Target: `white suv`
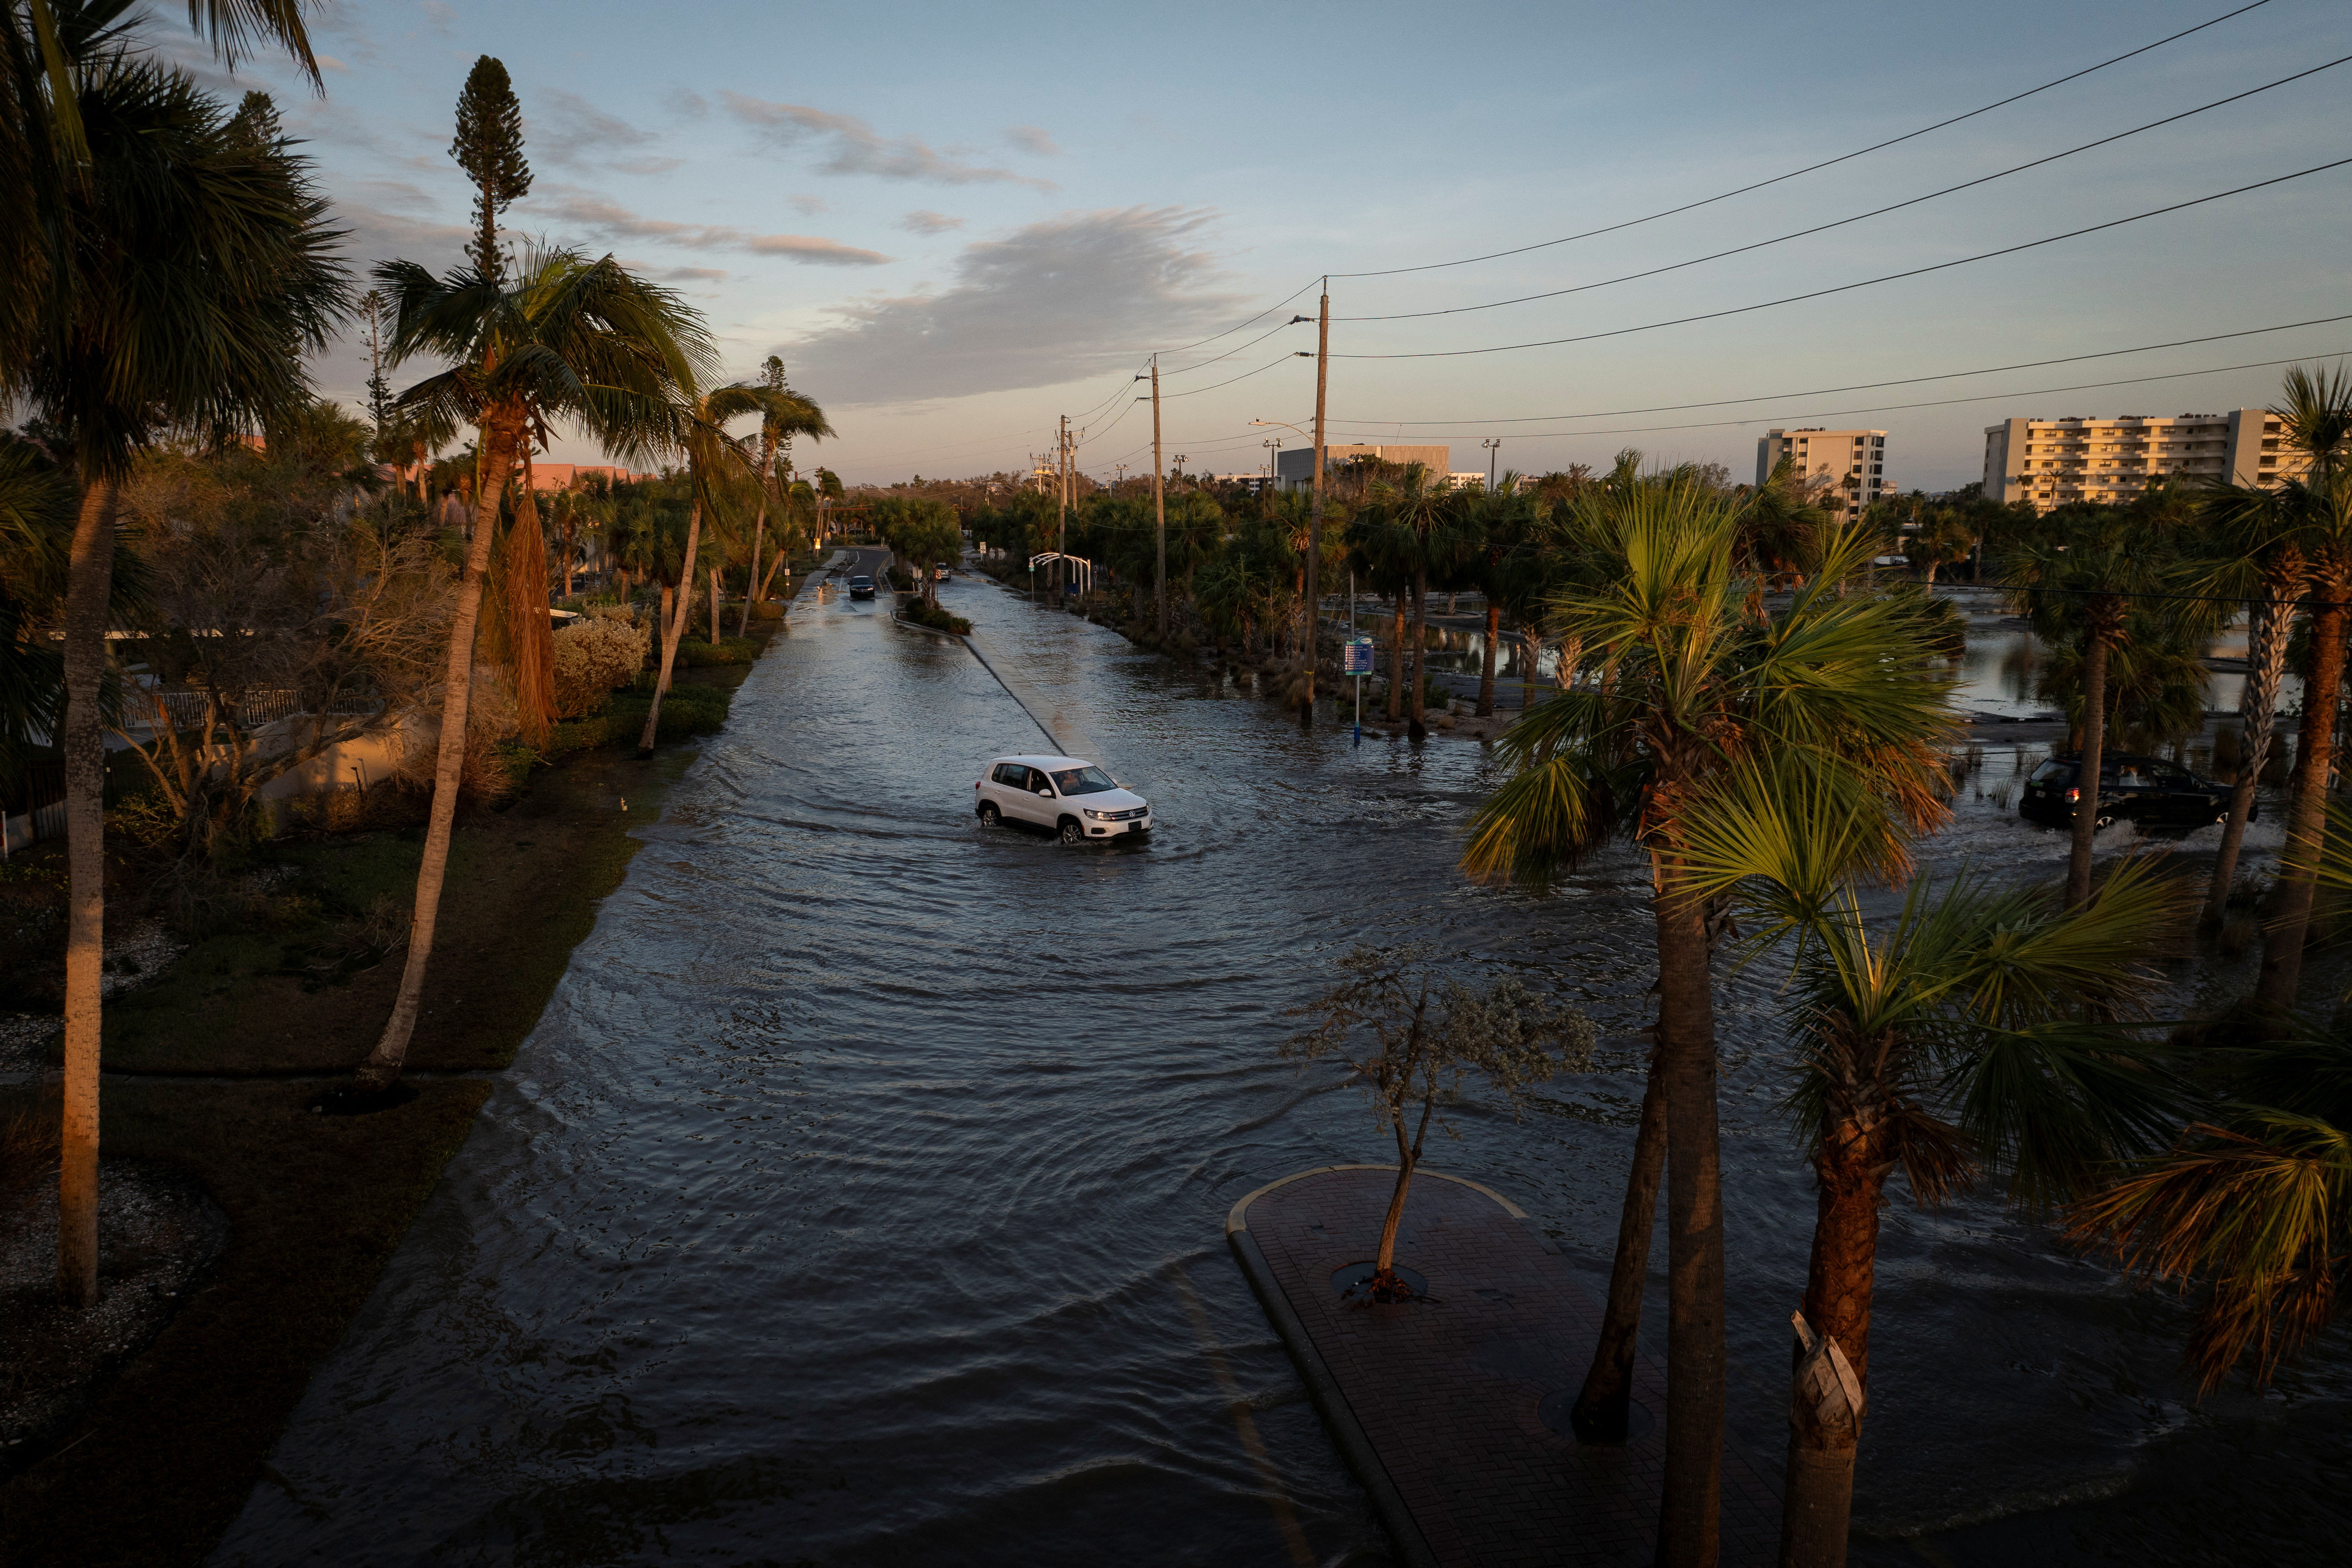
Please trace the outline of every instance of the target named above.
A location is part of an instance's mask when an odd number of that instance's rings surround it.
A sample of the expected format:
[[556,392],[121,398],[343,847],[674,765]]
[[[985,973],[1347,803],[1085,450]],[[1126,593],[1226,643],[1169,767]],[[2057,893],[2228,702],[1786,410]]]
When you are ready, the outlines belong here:
[[976,813],[984,826],[995,826],[1007,820],[1027,823],[1056,832],[1065,845],[1147,832],[1154,826],[1149,802],[1121,786],[1101,769],[1081,759],[1051,755],[1015,755],[993,759],[975,784]]

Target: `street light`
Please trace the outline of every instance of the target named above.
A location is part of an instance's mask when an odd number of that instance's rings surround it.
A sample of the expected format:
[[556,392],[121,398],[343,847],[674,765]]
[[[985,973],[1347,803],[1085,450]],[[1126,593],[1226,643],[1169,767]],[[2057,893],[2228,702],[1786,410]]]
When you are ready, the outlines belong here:
[[1489,451],[1489,478],[1488,493],[1493,494],[1496,489],[1496,463],[1500,443],[1500,438],[1492,438],[1482,441],[1482,446]]

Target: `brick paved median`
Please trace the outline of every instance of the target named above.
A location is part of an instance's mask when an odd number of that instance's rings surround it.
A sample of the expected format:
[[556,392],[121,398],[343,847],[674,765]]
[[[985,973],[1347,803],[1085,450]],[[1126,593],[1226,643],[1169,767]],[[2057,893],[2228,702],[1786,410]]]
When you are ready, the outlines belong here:
[[[1373,1258],[1394,1168],[1356,1165],[1308,1172],[1244,1197],[1228,1219],[1228,1237],[1317,1394],[1336,1438],[1363,1478],[1409,1562],[1497,1568],[1512,1564],[1643,1564],[1652,1562],[1663,1457],[1664,1369],[1644,1356],[1636,1366],[1634,1400],[1662,1419],[1625,1447],[1583,1445],[1549,1429],[1540,1415],[1547,1396],[1572,1399],[1587,1367],[1601,1316],[1551,1244],[1505,1199],[1468,1182],[1424,1171],[1415,1179],[1402,1224],[1396,1260],[1426,1277],[1431,1301],[1398,1307],[1343,1302],[1329,1282],[1338,1269]],[[1768,1564],[1777,1557],[1778,1504],[1774,1489],[1737,1453],[1726,1452],[1722,1506],[1723,1563]]]

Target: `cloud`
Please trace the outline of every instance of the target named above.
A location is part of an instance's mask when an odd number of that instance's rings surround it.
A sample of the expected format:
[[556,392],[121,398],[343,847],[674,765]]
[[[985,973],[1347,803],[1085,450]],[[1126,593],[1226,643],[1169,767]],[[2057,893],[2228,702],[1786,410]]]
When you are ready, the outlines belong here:
[[433,25],[436,31],[446,34],[451,30],[457,15],[454,6],[440,0],[422,0],[419,7]]
[[831,405],[935,398],[1054,384],[1131,365],[1152,342],[1181,342],[1223,326],[1243,306],[1241,296],[1222,290],[1223,276],[1198,239],[1214,214],[1173,206],[1078,213],[1028,226],[1003,238],[972,243],[958,258],[953,283],[942,292],[867,300],[835,308],[842,321],[789,347],[796,378]]
[[674,282],[722,280],[732,275],[725,268],[683,266],[670,267],[624,258],[619,264],[632,272],[656,281]]
[[946,184],[997,183],[1018,184],[1046,191],[1058,189],[1053,183],[1002,169],[961,162],[911,137],[885,138],[858,118],[801,105],[772,102],[728,90],[720,93],[729,112],[780,147],[814,142],[828,151],[819,168],[824,172]]
[[966,220],[930,211],[919,209],[907,213],[899,222],[898,226],[911,232],[923,235],[933,235],[963,227]]
[[732,226],[688,224],[644,217],[593,193],[558,189],[524,204],[521,209],[608,240],[627,239],[649,240],[692,249],[730,249],[821,265],[860,266],[884,264],[891,258],[827,238],[791,235],[759,235]]
[[685,159],[631,149],[647,148],[662,140],[657,133],[637,128],[576,94],[562,89],[543,89],[532,95],[537,110],[529,120],[532,154],[551,165],[577,168],[603,168],[635,175],[656,175],[681,167]]
[[803,214],[814,216],[829,210],[829,204],[820,197],[803,195],[795,195],[790,198],[793,205]]
[[334,205],[335,226],[348,231],[341,247],[357,273],[363,275],[376,262],[397,258],[417,262],[437,274],[459,265],[474,233],[470,226],[448,224],[391,212],[366,204],[338,199]]
[[351,68],[345,62],[331,55],[320,53],[314,53],[314,59],[322,71],[348,74]]
[[664,94],[663,101],[671,110],[684,118],[697,120],[704,118],[709,110],[709,101],[700,95],[682,87],[670,89]]
[[1052,156],[1060,155],[1061,150],[1045,129],[1034,125],[1017,125],[1007,128],[1004,133],[1007,140],[1019,148],[1035,154]]

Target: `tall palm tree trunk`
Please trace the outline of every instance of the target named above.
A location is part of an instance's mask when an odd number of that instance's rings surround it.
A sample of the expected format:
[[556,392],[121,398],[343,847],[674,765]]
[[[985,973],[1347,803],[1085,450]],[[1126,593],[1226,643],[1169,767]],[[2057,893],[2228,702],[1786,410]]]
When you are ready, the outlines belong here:
[[2346,594],[2352,589],[2352,575],[2339,566],[2314,574],[2309,663],[2286,836],[2277,894],[2266,936],[2263,963],[2256,998],[2265,1008],[2284,1012],[2295,1005],[2303,952],[2312,906],[2319,850],[2324,837],[2326,796],[2334,767],[2335,732],[2345,656]]
[[690,610],[694,568],[698,547],[700,526],[700,508],[698,500],[690,509],[688,531],[675,619],[665,630],[657,682],[636,752],[640,759],[652,757],[662,699],[669,689],[677,653]]
[[1386,721],[1392,725],[1401,718],[1401,705],[1404,700],[1403,693],[1407,615],[1402,591],[1400,590],[1394,601],[1391,679],[1386,702]]
[[[1891,1154],[1887,1121],[1866,1108],[1847,1115],[1825,1131],[1815,1161],[1818,1210],[1802,1313],[1814,1334],[1830,1340],[1850,1365],[1858,1387],[1866,1392],[1868,1341],[1881,1201]],[[1820,1392],[1835,1377],[1809,1376],[1807,1361],[1801,1352],[1792,1379],[1789,1440],[1780,1561],[1783,1568],[1843,1568],[1847,1557],[1853,1471],[1864,1409],[1841,1397],[1824,1400]]]
[[1521,676],[1523,710],[1533,705],[1540,656],[1546,640],[1540,630],[1532,625],[1523,625],[1520,630],[1522,649]]
[[1500,606],[1490,598],[1486,605],[1484,651],[1482,659],[1480,685],[1475,711],[1478,717],[1489,717],[1495,712],[1495,689],[1500,626]]
[[1409,704],[1409,734],[1415,739],[1425,738],[1424,710],[1425,625],[1427,594],[1425,574],[1416,572],[1413,580],[1412,622],[1412,646],[1410,676]]
[[2283,679],[2294,619],[2291,608],[2283,602],[2293,592],[2294,584],[2280,584],[2273,579],[2264,584],[2269,602],[2255,605],[2250,628],[2249,675],[2242,695],[2240,737],[2242,752],[2228,817],[2203,917],[2208,925],[2222,922],[2260,774],[2273,743],[2276,702]]
[[1660,856],[1654,905],[1660,999],[1657,1046],[1666,1100],[1668,1290],[1668,1352],[1666,1431],[1656,1562],[1664,1568],[1711,1568],[1718,1555],[1720,1479],[1726,1403],[1723,1234],[1717,1099],[1717,1070],[1705,900],[1684,890],[1679,863]]
[[1659,1187],[1667,1152],[1666,1098],[1663,1054],[1653,1047],[1602,1321],[1591,1366],[1571,1412],[1572,1427],[1582,1441],[1623,1442],[1628,1436],[1632,1382]]
[[[660,587],[656,616],[656,636],[658,643],[665,642],[669,638],[676,608],[675,604],[676,591],[673,585],[664,583]],[[656,693],[667,692],[668,671],[665,664],[660,669],[656,689]]]
[[714,564],[709,569],[709,619],[711,646],[715,648],[720,640],[721,601],[720,577],[722,569]]
[[2073,909],[2086,903],[2091,894],[2093,846],[2098,824],[2098,792],[2103,747],[2108,639],[2101,613],[2095,609],[2086,637],[2084,655],[2084,710],[2077,800],[2073,824],[2065,900],[2066,908]]
[[747,637],[754,600],[764,596],[759,567],[766,507],[764,492],[755,523],[746,579],[747,590],[739,622],[739,637]]
[[100,705],[118,489],[111,475],[92,474],[83,493],[68,556],[63,655],[67,705],[61,726],[68,830],[68,925],[66,961],[58,1282],[60,1294],[70,1306],[87,1309],[99,1303],[99,1157],[104,895],[104,732]]
[[488,520],[495,519],[514,453],[518,434],[499,423],[483,428],[485,462],[481,520],[470,541],[451,622],[434,788],[413,913],[407,955],[392,1014],[378,1041],[357,1072],[362,1083],[383,1089],[398,1079],[418,1016],[423,984],[430,958],[464,767],[475,640],[495,531]]

